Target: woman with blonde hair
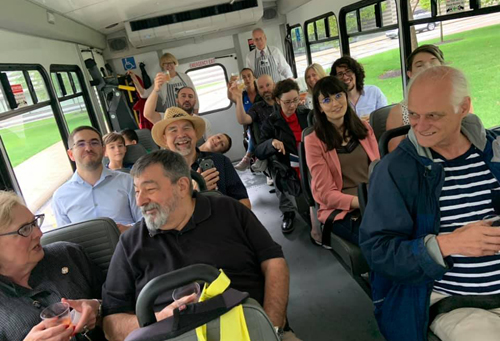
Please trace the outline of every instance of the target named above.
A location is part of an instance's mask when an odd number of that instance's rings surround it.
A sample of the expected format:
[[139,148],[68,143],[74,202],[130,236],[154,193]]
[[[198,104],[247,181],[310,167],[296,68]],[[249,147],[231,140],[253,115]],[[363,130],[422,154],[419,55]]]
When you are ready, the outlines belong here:
[[304,79],[306,83],[308,91],[305,104],[309,109],[313,110],[313,103],[312,99],[313,89],[316,82],[322,78],[327,76],[326,72],[320,64],[314,63],[306,68],[304,75]]
[[[193,83],[189,76],[184,73],[177,71],[176,68],[179,64],[179,63],[175,56],[170,53],[165,53],[160,58],[159,62],[162,72],[157,73],[154,83],[158,82],[160,85],[160,90],[155,94],[158,98],[156,106],[156,112],[164,113],[169,108],[177,105],[176,101],[177,91],[182,88],[187,87],[193,89],[195,93],[196,101],[194,108],[194,114],[197,114],[199,109],[199,100]],[[147,89],[143,88],[138,80],[136,75],[131,71],[127,71],[131,77],[137,90],[142,98],[148,98],[154,91],[154,84]],[[151,119],[146,114],[146,118]],[[155,121],[159,121],[158,117]]]

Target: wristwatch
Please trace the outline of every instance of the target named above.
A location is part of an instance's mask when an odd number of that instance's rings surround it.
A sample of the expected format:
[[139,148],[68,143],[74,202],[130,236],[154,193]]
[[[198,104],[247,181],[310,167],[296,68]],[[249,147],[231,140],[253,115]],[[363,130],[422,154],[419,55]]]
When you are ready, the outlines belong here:
[[279,339],[279,340],[283,340],[284,332],[283,328],[282,327],[274,326],[275,331]]

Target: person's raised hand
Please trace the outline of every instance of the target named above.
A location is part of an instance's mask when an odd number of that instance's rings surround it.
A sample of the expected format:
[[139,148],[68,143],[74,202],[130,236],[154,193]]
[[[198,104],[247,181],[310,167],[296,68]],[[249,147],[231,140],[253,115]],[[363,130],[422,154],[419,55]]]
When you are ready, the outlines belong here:
[[166,83],[166,79],[165,74],[160,72],[161,73],[157,73],[154,80],[154,91],[159,91],[163,85],[164,84]]
[[219,177],[219,171],[214,167],[212,168],[202,172],[200,168],[198,169],[198,173],[200,173],[203,177],[205,181],[207,188],[207,190],[216,190],[218,189],[217,184],[220,178]]

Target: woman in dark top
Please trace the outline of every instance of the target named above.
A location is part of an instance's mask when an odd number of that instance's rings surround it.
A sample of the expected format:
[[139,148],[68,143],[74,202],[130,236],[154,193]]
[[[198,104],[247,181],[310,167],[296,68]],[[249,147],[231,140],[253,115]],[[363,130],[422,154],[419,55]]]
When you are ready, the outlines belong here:
[[[307,127],[307,117],[310,111],[307,107],[299,105],[300,100],[299,93],[299,88],[296,82],[290,79],[286,79],[277,83],[274,90],[273,95],[277,105],[274,111],[262,125],[260,133],[260,139],[262,142],[256,147],[255,154],[259,160],[265,160],[275,155],[280,163],[293,168],[298,172],[299,168],[298,161],[298,145],[301,141],[302,130]],[[293,229],[293,221],[295,214],[295,209],[294,198],[281,192],[276,184],[276,193],[280,202],[280,209],[283,215],[282,233],[290,233]],[[271,168],[274,179],[276,170]]]

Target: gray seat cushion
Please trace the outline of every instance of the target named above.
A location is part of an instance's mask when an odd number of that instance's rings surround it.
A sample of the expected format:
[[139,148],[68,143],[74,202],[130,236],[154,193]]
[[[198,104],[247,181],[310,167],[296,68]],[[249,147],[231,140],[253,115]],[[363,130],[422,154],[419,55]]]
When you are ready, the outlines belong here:
[[113,254],[119,239],[120,233],[114,221],[108,218],[97,218],[99,219],[90,220],[61,227],[44,233],[41,240],[41,245],[47,245],[54,242],[63,241],[79,244],[85,251],[91,260],[102,269],[103,273],[106,275]]

